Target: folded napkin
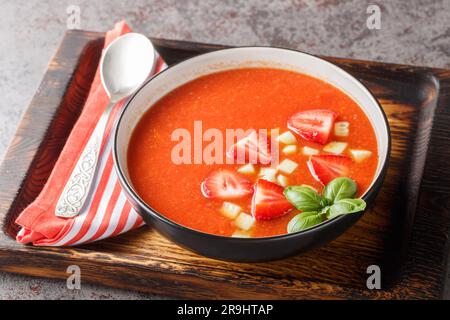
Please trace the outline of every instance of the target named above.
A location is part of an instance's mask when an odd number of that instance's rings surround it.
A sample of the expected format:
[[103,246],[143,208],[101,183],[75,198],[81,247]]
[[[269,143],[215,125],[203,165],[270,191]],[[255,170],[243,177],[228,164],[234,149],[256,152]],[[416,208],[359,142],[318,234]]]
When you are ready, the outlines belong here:
[[[60,218],[54,215],[56,204],[77,161],[96,125],[109,101],[108,97],[101,84],[99,68],[97,68],[96,74],[83,110],[64,147],[46,184],[38,197],[19,216],[15,222],[21,226],[16,238],[19,243],[31,243],[38,246],[72,246],[112,237],[143,225],[143,221],[127,201],[119,183],[113,164],[112,153],[113,128],[124,102],[117,104],[114,108],[108,121],[97,168],[98,172],[92,185],[92,189],[82,212],[74,218]],[[104,47],[106,47],[115,39],[131,30],[125,22],[120,22],[110,31],[106,35]],[[154,74],[160,71],[167,66],[158,54]]]

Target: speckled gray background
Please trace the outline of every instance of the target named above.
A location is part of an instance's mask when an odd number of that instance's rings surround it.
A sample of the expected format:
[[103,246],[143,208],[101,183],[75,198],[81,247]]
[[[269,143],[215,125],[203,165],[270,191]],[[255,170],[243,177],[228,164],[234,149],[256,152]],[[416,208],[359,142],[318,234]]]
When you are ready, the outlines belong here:
[[[342,1],[325,0],[317,1],[288,0],[282,1],[271,0],[209,1],[136,0],[132,1],[116,0],[112,1],[0,0],[0,95],[1,99],[0,116],[0,155],[2,156],[15,130],[21,116],[38,86],[42,75],[66,28],[67,15],[66,10],[69,5],[78,5],[81,10],[81,29],[104,31],[124,17],[136,31],[158,37],[235,45],[247,45],[252,44],[286,46],[317,54],[438,67],[450,67],[450,0]],[[82,283],[82,291],[68,291],[64,281],[53,281],[0,273],[0,299],[118,299],[137,299],[160,298],[126,291],[90,285]],[[381,30],[369,30],[366,26],[368,4],[378,4],[381,9]]]

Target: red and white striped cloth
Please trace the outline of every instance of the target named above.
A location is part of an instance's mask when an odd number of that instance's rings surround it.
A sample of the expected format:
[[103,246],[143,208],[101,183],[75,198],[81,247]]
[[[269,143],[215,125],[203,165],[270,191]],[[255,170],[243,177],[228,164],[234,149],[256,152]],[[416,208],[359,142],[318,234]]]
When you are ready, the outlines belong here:
[[[28,206],[19,216],[15,222],[22,227],[16,238],[19,243],[31,243],[38,246],[72,246],[91,242],[118,235],[143,225],[143,220],[131,206],[126,199],[113,166],[112,152],[113,128],[124,102],[115,105],[108,122],[97,169],[98,172],[84,210],[76,217],[67,219],[58,217],[54,214],[56,203],[75,164],[94,129],[96,124],[109,101],[108,97],[102,86],[98,68],[83,110],[63,149],[61,154],[43,190],[33,203]],[[132,31],[124,21],[116,24],[114,29],[107,33],[104,47],[121,35]],[[167,66],[158,54],[154,73],[163,70]]]

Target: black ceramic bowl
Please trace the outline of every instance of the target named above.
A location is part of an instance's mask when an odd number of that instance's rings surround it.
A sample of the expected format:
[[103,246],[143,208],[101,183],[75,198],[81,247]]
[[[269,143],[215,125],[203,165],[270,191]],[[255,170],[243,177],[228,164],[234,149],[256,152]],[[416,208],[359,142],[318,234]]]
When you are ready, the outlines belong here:
[[364,213],[341,216],[301,232],[272,237],[256,238],[239,238],[218,236],[197,231],[178,224],[168,219],[142,200],[134,189],[129,177],[127,165],[127,154],[128,144],[133,130],[144,113],[166,94],[179,86],[203,75],[226,70],[247,67],[267,67],[291,70],[307,74],[325,81],[340,89],[356,101],[368,117],[376,133],[378,143],[379,161],[375,179],[363,198],[370,206],[381,187],[387,169],[390,150],[390,137],[387,119],[381,107],[371,93],[356,79],[340,68],[318,57],[292,50],[268,47],[243,47],[216,51],[195,57],[173,66],[155,76],[143,85],[127,103],[118,121],[114,144],[114,163],[122,186],[129,200],[146,222],[168,238],[180,245],[207,257],[224,260],[242,262],[259,262],[279,259],[301,253],[324,244],[336,238],[357,221]]

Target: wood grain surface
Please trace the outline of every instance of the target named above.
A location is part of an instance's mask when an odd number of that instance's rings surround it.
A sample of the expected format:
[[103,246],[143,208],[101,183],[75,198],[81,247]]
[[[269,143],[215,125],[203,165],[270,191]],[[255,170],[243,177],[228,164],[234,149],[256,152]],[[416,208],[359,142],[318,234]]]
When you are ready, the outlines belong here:
[[[392,138],[391,162],[384,185],[373,206],[360,221],[339,238],[327,245],[303,255],[271,263],[243,264],[223,262],[205,258],[181,248],[167,240],[147,226],[118,237],[75,248],[41,248],[19,245],[12,237],[18,232],[14,220],[18,213],[38,195],[50,173],[56,159],[86,99],[103,44],[103,34],[83,31],[70,31],[66,35],[27,111],[10,146],[0,170],[0,270],[43,277],[66,278],[66,267],[75,263],[81,267],[83,280],[107,285],[180,298],[251,298],[278,299],[377,298],[381,299],[430,298],[441,298],[447,260],[450,213],[450,171],[447,166],[450,155],[450,71],[344,59],[326,58],[340,66],[362,81],[376,96],[388,116]],[[176,63],[196,54],[221,48],[221,46],[157,39],[151,39],[168,64]],[[366,286],[366,268],[372,264],[380,265],[382,273],[382,290],[368,290]]]

